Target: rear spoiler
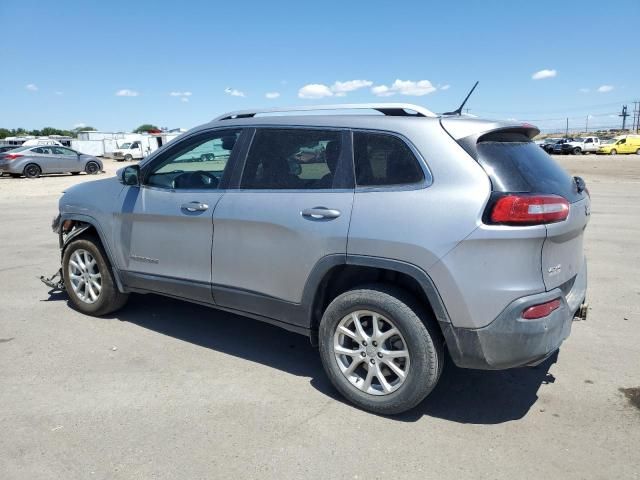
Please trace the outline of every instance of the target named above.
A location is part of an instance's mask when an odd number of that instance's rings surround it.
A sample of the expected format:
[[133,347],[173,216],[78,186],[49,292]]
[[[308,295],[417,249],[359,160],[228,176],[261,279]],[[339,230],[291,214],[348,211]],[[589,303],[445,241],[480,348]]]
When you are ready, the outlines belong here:
[[540,133],[539,129],[533,125],[527,123],[517,124],[496,121],[464,118],[441,118],[440,123],[444,130],[473,158],[477,160],[477,154],[476,145],[479,141],[492,139],[496,141],[523,141],[522,136],[529,140],[531,140]]
[[488,133],[501,131],[506,132],[510,131],[514,133],[524,133],[530,140],[541,132],[537,127],[528,123],[515,123],[464,117],[441,117],[440,122],[442,127],[453,139],[457,141],[463,138],[473,135],[478,138]]

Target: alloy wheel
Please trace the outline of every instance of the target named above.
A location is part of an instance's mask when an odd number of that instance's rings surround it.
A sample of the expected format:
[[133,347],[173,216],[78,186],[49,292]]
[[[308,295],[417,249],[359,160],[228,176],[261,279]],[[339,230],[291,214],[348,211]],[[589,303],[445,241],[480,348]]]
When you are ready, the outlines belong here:
[[333,347],[336,361],[343,375],[348,379],[351,384],[363,392],[373,395],[387,395],[395,391],[402,386],[406,379],[410,368],[410,356],[406,342],[400,332],[391,320],[376,312],[365,310],[358,310],[347,315],[339,323],[335,331]]
[[96,174],[99,170],[99,165],[95,162],[91,161],[89,162],[88,162],[85,168],[86,173],[89,174]]
[[68,273],[70,282],[75,295],[82,301],[89,304],[95,303],[99,299],[102,289],[102,278],[96,260],[91,253],[83,249],[77,249],[71,256],[69,260]]

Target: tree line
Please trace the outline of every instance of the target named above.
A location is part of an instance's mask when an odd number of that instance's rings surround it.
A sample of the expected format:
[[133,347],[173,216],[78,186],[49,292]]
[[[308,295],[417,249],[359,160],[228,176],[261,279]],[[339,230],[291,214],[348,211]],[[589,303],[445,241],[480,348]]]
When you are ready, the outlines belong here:
[[[51,127],[45,127],[41,129],[28,130],[23,128],[13,128],[15,129],[0,128],[0,139],[17,136],[49,136],[53,135],[73,137],[77,137],[79,132],[88,131],[98,131],[95,127],[88,126],[78,127],[71,130],[59,129]],[[133,133],[142,133],[160,130],[158,127],[152,124],[143,124],[133,130]]]

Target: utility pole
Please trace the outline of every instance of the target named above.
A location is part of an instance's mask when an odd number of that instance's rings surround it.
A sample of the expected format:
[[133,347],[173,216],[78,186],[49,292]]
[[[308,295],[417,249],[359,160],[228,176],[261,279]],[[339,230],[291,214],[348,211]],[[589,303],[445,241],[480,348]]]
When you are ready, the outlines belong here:
[[585,133],[589,134],[588,133],[588,127],[589,119],[589,115],[587,115],[586,118],[586,122]]
[[622,131],[624,131],[626,126],[626,117],[630,116],[629,115],[627,112],[627,105],[623,105],[621,114],[618,115],[621,117],[622,117]]
[[633,124],[632,131],[635,131],[637,134],[640,129],[640,102],[635,100],[634,104],[633,117]]
[[568,138],[568,127],[569,123],[568,120],[568,116],[566,119],[566,127],[565,138]]

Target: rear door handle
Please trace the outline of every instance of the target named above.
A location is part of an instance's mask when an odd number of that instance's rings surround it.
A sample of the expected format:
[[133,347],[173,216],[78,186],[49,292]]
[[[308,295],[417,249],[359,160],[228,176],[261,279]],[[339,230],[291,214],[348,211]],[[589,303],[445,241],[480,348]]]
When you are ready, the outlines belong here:
[[326,208],[327,207],[314,207],[306,209],[301,212],[302,216],[305,217],[315,219],[333,219],[339,217],[341,213],[339,210]]
[[181,209],[185,210],[189,212],[206,211],[209,207],[208,205],[197,201],[193,201],[193,202],[182,204]]

